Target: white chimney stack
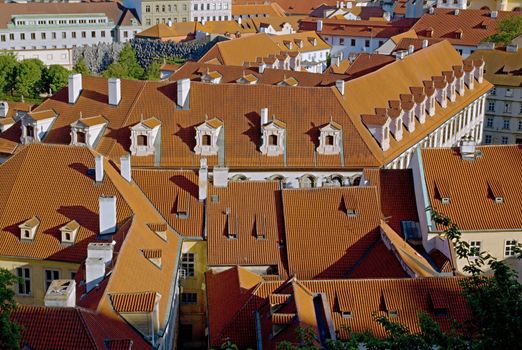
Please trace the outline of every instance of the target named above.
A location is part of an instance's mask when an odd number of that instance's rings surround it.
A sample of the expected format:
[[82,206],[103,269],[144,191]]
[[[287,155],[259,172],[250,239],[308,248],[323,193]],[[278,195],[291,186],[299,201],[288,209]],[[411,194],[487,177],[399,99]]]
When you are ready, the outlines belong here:
[[105,275],[105,264],[102,258],[87,258],[85,262],[85,279],[86,289],[87,293],[91,291],[97,285],[102,281]]
[[408,46],[408,54],[413,54],[414,52],[414,46],[415,45],[411,44]]
[[266,70],[266,65],[263,61],[259,66],[259,70],[258,70],[260,74],[264,73],[265,68]]
[[491,14],[491,18],[497,18],[498,16],[498,11],[492,11]]
[[213,170],[213,183],[214,187],[227,187],[228,185],[228,180],[229,170],[227,167],[216,166]]
[[208,171],[207,162],[206,158],[201,158],[200,163],[199,176],[199,201],[203,201],[207,198],[208,178]]
[[0,104],[0,117],[4,118],[7,117],[8,111],[9,109],[8,102],[4,101],[1,101]]
[[323,22],[322,20],[318,20],[316,23],[317,27],[316,28],[316,32],[321,32],[323,29]]
[[44,305],[47,307],[76,307],[76,282],[73,280],[69,280],[61,279],[59,280],[53,280],[50,285],[44,297]]
[[116,196],[99,196],[99,234],[102,235],[107,234],[111,234],[116,232],[117,219],[116,212]]
[[429,44],[428,40],[426,39],[425,38],[422,42],[422,48],[427,48]]
[[122,156],[120,159],[120,173],[123,178],[129,182],[133,181],[132,180],[131,167],[131,158],[130,154],[129,154]]
[[169,27],[172,27],[172,22],[170,19],[167,24],[168,24]]
[[68,102],[72,104],[74,104],[77,100],[82,90],[82,74],[78,73],[76,74],[69,75],[68,80]]
[[261,126],[266,125],[268,122],[269,118],[269,114],[268,108],[262,108],[260,112],[260,120]]
[[345,92],[345,84],[343,80],[337,80],[336,83],[336,87],[341,95],[344,96]]
[[96,183],[100,183],[103,181],[104,173],[104,158],[103,156],[98,154],[98,155],[95,156],[95,179]]
[[190,86],[191,82],[190,79],[182,79],[177,81],[177,104],[179,108],[184,109],[189,109],[189,98]]
[[93,242],[88,244],[87,251],[87,258],[101,258],[104,264],[107,265],[112,262],[115,242],[113,241],[112,243],[106,242]]
[[121,80],[118,78],[109,78],[108,81],[108,86],[109,104],[115,106],[116,106],[120,103],[121,99]]

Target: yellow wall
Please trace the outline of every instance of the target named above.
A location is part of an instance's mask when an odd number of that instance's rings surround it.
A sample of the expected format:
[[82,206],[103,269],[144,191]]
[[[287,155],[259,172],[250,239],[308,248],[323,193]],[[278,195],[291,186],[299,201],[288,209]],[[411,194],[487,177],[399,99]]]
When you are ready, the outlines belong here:
[[182,253],[195,253],[195,277],[188,277],[181,281],[182,293],[197,293],[197,304],[180,304],[180,325],[184,325],[188,324],[192,325],[192,341],[188,342],[186,339],[182,339],[180,333],[180,340],[184,348],[197,348],[206,347],[207,343],[205,334],[206,324],[206,300],[205,277],[205,273],[207,269],[207,241],[184,241],[182,247]]
[[[71,272],[76,272],[80,265],[75,263],[60,262],[56,261],[23,259],[16,259],[0,257],[0,268],[4,268],[16,275],[16,267],[29,267],[31,271],[31,293],[29,296],[16,294],[16,299],[20,304],[35,305],[44,305],[45,287],[45,275],[44,271],[47,269],[51,269],[60,271],[60,279],[71,279]],[[15,291],[18,292],[18,286],[15,286]]]

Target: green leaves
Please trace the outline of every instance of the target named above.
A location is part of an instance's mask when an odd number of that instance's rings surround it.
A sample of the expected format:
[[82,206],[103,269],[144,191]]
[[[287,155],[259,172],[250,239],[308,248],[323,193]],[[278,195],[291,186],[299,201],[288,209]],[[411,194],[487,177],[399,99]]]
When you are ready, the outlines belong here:
[[513,16],[505,19],[500,22],[497,29],[498,33],[491,36],[486,39],[486,41],[498,43],[508,44],[510,41],[519,36],[522,35],[522,16]]
[[130,44],[127,43],[123,48],[120,54],[118,61],[111,64],[103,74],[105,78],[113,77],[129,79],[144,79],[144,70],[139,64],[135,53]]
[[18,279],[6,269],[0,268],[0,349],[19,349],[21,337],[20,332],[22,328],[11,320],[11,315],[16,307],[14,296],[13,286],[17,283]]

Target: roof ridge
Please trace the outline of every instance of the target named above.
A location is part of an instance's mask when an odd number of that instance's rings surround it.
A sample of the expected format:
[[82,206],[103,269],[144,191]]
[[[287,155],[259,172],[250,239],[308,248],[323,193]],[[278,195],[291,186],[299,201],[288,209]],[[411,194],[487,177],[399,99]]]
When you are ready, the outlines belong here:
[[[90,342],[93,347],[93,349],[97,349],[98,348],[93,334],[88,324],[84,318],[83,311],[84,313],[83,308],[81,308],[75,307],[74,309],[77,314],[78,314],[79,318],[80,319],[83,326],[84,331],[87,335]],[[95,316],[97,314],[88,314],[91,316]],[[100,329],[102,329],[101,326]]]

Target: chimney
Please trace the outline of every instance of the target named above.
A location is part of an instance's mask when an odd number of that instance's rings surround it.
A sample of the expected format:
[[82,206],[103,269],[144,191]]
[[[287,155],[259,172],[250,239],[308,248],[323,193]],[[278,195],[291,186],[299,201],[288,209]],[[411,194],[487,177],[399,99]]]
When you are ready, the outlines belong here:
[[434,7],[430,7],[429,10],[429,14],[432,15],[436,12],[435,11]]
[[59,280],[53,280],[47,291],[44,297],[44,305],[47,307],[76,307],[76,284],[75,280],[69,280],[61,279]]
[[105,264],[102,258],[87,258],[85,262],[85,275],[86,293],[90,292],[94,287],[102,281],[105,275]]
[[116,106],[120,103],[121,97],[121,82],[119,78],[109,78],[108,81],[108,90],[109,104],[115,106]]
[[116,231],[117,218],[116,213],[116,196],[103,196],[103,195],[99,197],[99,235],[110,234],[115,233]]
[[104,158],[103,156],[98,154],[98,155],[95,156],[95,179],[96,183],[100,183],[103,181],[104,173]]
[[169,27],[172,27],[172,22],[170,19],[167,24],[168,24]]
[[268,108],[262,108],[260,112],[260,123],[262,127],[268,123],[269,116],[268,112],[269,114]]
[[427,48],[429,44],[428,40],[426,39],[425,38],[422,42],[422,48]]
[[69,75],[68,80],[68,102],[72,104],[74,104],[77,100],[82,90],[82,74],[78,73],[76,74]]
[[108,265],[112,262],[114,249],[115,241],[111,242],[93,242],[88,244],[87,251],[87,258],[98,258],[102,259],[102,260],[105,265]]
[[321,32],[323,29],[323,22],[322,20],[318,20],[316,23],[316,32]]
[[215,166],[213,170],[213,183],[214,187],[225,187],[225,189],[228,185],[228,178],[229,170],[227,167]]
[[491,18],[497,18],[498,14],[498,11],[491,11]]
[[177,102],[178,108],[183,109],[189,109],[189,98],[190,86],[191,82],[190,79],[182,79],[177,81]]
[[200,163],[200,167],[198,175],[199,179],[199,201],[203,201],[206,200],[207,196],[208,180],[208,171],[207,162],[206,158],[201,158]]
[[457,16],[459,15],[459,9],[455,9],[454,11],[454,15]]
[[403,50],[399,51],[397,51],[394,53],[396,60],[401,60],[405,58],[407,51]]
[[410,55],[414,53],[415,48],[413,44],[410,44],[408,47],[408,54],[410,54]]
[[132,180],[131,167],[131,158],[130,154],[126,154],[120,158],[120,173],[123,178],[129,182],[133,181]]
[[0,104],[0,117],[4,118],[7,117],[8,111],[9,109],[8,102],[4,101],[1,101]]
[[336,87],[341,95],[344,96],[345,92],[345,84],[343,80],[337,80],[336,83]]
[[259,66],[258,72],[262,74],[266,68],[266,64],[263,62],[261,62]]

